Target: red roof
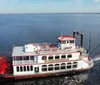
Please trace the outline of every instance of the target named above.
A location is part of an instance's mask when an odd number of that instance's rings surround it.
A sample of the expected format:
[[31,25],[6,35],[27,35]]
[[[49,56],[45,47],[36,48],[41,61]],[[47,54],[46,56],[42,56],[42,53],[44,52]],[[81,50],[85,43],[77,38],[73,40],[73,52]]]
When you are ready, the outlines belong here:
[[62,41],[63,40],[77,40],[77,38],[70,35],[66,35],[62,36],[58,36],[57,39]]

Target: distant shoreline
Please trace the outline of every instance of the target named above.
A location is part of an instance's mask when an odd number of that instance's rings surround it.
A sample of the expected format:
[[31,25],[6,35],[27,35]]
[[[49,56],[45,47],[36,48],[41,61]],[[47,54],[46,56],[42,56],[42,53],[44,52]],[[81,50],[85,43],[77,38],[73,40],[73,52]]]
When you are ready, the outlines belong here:
[[100,13],[0,13],[1,14],[100,14]]

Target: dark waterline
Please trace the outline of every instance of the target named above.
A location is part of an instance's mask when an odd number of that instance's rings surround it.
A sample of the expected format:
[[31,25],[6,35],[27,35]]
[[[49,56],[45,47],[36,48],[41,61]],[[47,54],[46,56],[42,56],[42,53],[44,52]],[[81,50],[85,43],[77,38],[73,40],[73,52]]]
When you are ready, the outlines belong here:
[[[92,35],[91,50],[95,48],[100,42],[100,37],[99,39],[100,33],[100,14],[65,14],[67,13],[61,14],[55,14],[49,13],[51,14],[0,14],[0,55],[2,55],[11,56],[12,48],[13,45],[23,45],[28,43],[37,42],[50,42],[57,43],[56,36],[61,35],[61,32],[63,32],[63,34],[72,34],[73,30],[75,29],[81,32],[84,32],[84,46],[87,50],[88,48],[88,43],[90,31]],[[74,84],[79,85],[98,85],[100,84],[99,80],[100,76],[99,73],[100,75],[100,62],[99,62],[90,70],[83,75],[79,75],[59,77],[48,78],[35,80],[36,79],[25,81],[24,80],[24,84],[20,81],[18,82],[14,82],[11,84],[19,85],[57,85],[70,85]],[[90,55],[93,57],[99,54],[100,54],[100,50],[99,47]],[[86,81],[84,82],[80,80],[80,76],[81,76],[85,77],[83,76],[85,75],[86,79]],[[38,84],[35,83],[38,82]],[[7,83],[5,84],[7,85]],[[9,83],[8,85],[10,85]],[[29,83],[30,82],[32,83]]]

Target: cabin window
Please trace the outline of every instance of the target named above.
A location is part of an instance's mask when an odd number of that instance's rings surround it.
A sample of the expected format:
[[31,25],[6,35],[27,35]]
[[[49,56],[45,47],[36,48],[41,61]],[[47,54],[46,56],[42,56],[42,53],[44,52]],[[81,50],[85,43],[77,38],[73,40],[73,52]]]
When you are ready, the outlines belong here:
[[70,40],[70,43],[74,43],[74,40]]
[[18,57],[16,57],[16,61],[18,61]]
[[46,60],[48,58],[46,56],[42,56],[42,60]]
[[29,56],[26,56],[26,60],[29,60]]
[[22,60],[22,57],[19,57],[19,60]]
[[30,60],[34,60],[34,56],[30,56]]
[[29,66],[27,66],[27,71],[29,71]]
[[60,56],[55,56],[55,59],[59,59]]
[[66,55],[61,55],[61,58],[66,58]]
[[42,65],[42,71],[47,71],[47,65]]
[[26,71],[26,66],[24,66],[24,71]]
[[72,58],[72,55],[70,53],[68,56],[67,54],[67,58]]
[[64,70],[62,69],[66,69],[66,64],[64,63],[61,64],[61,69]]
[[66,44],[66,41],[61,41],[61,44]]
[[48,65],[48,71],[52,71],[53,69],[53,64],[49,64],[51,65]]
[[19,67],[17,65],[16,70],[17,68],[17,72],[19,72]]
[[16,61],[18,61],[22,60],[22,57],[16,57]]
[[25,60],[29,60],[29,56],[25,56],[24,59]]
[[59,64],[55,64],[55,70],[59,70]]
[[73,68],[77,68],[77,62],[73,62]]
[[13,57],[13,61],[16,61],[16,57]]
[[48,58],[49,60],[53,60],[53,56],[49,56]]
[[30,70],[33,71],[33,66],[30,66]]
[[23,69],[21,65],[20,67],[20,71],[23,71]]
[[67,63],[67,69],[71,69],[71,63]]

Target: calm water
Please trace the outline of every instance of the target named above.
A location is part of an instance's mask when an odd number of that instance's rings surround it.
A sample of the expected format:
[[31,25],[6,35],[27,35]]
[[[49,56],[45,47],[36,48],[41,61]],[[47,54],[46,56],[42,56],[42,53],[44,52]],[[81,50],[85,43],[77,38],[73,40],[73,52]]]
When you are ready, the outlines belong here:
[[[61,31],[64,34],[71,34],[74,29],[75,29],[81,32],[84,32],[84,46],[87,50],[88,49],[88,45],[89,35],[91,31],[92,40],[91,45],[91,52],[100,42],[100,14],[0,14],[0,55],[2,55],[11,56],[12,46],[15,45],[23,45],[28,43],[37,42],[50,42],[57,43],[56,36],[61,35]],[[3,85],[42,85],[100,85],[100,80],[99,82],[100,76],[100,62],[98,61],[92,69],[84,73],[74,75],[57,77],[53,77],[38,79],[31,79],[23,81],[9,82],[2,84]],[[94,51],[92,52],[91,57],[93,57],[99,54],[100,54],[100,49],[99,45],[98,48]]]

